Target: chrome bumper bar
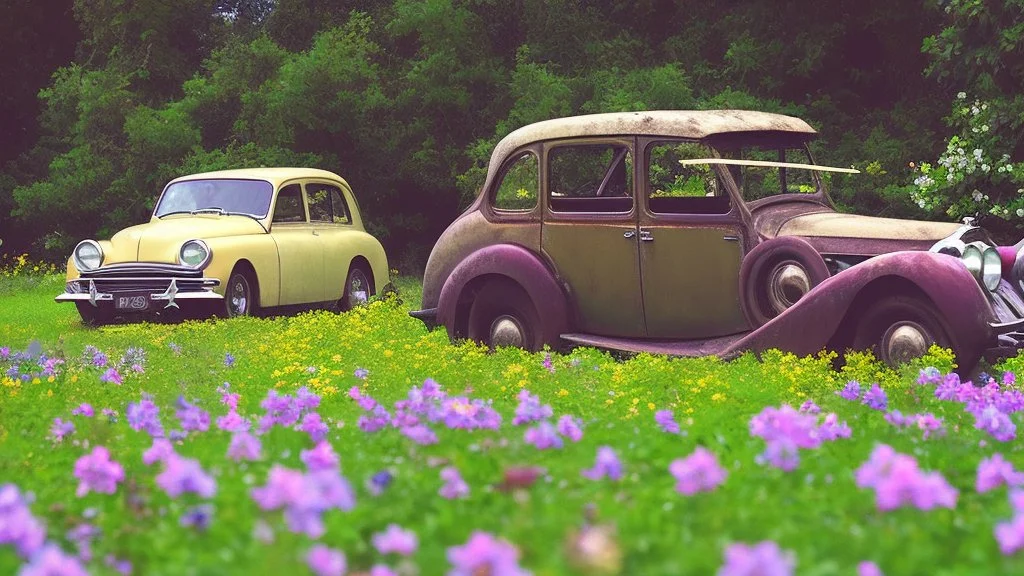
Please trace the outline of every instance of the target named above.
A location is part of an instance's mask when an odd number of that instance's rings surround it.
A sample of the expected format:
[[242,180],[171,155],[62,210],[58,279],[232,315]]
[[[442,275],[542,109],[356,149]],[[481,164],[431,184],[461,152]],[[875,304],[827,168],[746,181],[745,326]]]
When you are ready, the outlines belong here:
[[[150,293],[145,295],[147,300],[155,302],[166,302],[164,309],[171,308],[178,308],[177,300],[223,300],[223,296],[212,291],[212,287],[219,285],[219,280],[213,279],[207,279],[203,280],[204,290],[197,291],[180,292],[177,286],[177,279],[171,279],[167,289],[161,293]],[[66,292],[55,297],[55,302],[86,301],[96,307],[98,302],[113,301],[116,292],[101,292],[97,290],[95,280],[89,279],[89,288],[87,292]]]

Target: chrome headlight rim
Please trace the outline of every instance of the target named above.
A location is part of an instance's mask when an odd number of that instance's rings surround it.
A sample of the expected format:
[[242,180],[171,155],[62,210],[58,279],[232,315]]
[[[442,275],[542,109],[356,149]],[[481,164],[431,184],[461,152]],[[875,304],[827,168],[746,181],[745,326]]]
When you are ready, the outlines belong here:
[[968,243],[961,257],[968,269],[981,285],[991,292],[997,291],[1002,278],[1002,261],[997,249],[980,241]]
[[1011,279],[1019,288],[1024,289],[1024,244],[1018,250],[1015,257],[1015,261],[1011,269],[1010,276]]
[[[206,268],[212,259],[213,252],[206,243],[200,239],[191,239],[184,242],[179,249],[177,257],[179,264],[197,270],[202,270]],[[185,250],[191,246],[198,246],[205,254],[203,260],[197,264],[191,264],[186,261],[185,256]]]
[[[91,271],[101,267],[105,256],[101,246],[97,241],[91,239],[87,239],[79,242],[75,247],[72,253],[72,258],[75,266],[80,272],[85,271]],[[95,266],[89,266],[82,259],[79,253],[81,248],[86,245],[93,246],[98,254],[98,258]]]

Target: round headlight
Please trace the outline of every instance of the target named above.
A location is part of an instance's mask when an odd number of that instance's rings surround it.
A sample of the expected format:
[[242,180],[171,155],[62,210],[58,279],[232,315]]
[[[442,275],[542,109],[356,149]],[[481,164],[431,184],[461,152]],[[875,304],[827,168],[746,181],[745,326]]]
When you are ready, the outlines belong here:
[[966,246],[961,257],[964,264],[971,273],[980,283],[983,264],[983,255],[981,250],[974,243]]
[[994,291],[998,288],[1002,274],[1002,263],[997,249],[982,242],[978,241],[966,245],[961,258],[967,268],[983,286],[990,291]]
[[184,243],[179,252],[179,262],[184,265],[193,268],[202,269],[209,263],[212,253],[206,244],[201,240],[189,240]]
[[73,252],[73,260],[76,267],[81,271],[87,271],[95,269],[101,265],[103,258],[103,253],[99,244],[93,240],[82,240],[75,248]]

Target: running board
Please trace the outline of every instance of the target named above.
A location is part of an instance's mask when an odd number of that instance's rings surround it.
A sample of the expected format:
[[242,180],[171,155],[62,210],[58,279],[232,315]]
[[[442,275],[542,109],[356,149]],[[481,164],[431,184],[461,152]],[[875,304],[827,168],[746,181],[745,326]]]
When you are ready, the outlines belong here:
[[560,338],[575,344],[635,353],[644,352],[674,356],[696,357],[712,355],[717,355],[721,356],[728,351],[728,356],[735,355],[730,348],[750,332],[745,332],[738,334],[703,340],[650,340],[631,338],[619,338],[577,333],[560,334]]

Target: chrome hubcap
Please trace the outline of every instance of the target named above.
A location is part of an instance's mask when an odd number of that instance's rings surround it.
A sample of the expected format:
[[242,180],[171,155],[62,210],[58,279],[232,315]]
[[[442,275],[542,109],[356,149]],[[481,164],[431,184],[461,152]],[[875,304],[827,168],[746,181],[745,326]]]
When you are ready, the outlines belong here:
[[894,324],[885,333],[882,338],[881,349],[886,361],[897,364],[906,362],[924,355],[934,340],[922,326],[914,322],[906,321]]
[[775,313],[780,314],[794,304],[810,290],[810,281],[805,270],[799,265],[791,262],[787,262],[779,265],[773,270],[769,282],[769,289],[768,298],[770,306]]
[[242,277],[236,277],[232,283],[230,293],[230,312],[232,316],[237,316],[246,314],[248,310],[248,303],[249,287],[247,281]]
[[366,303],[368,299],[368,283],[364,275],[359,269],[352,273],[348,289],[348,306],[351,308]]
[[519,320],[512,316],[506,315],[502,315],[495,319],[490,328],[490,342],[493,347],[508,346],[521,347],[524,340],[524,330]]

